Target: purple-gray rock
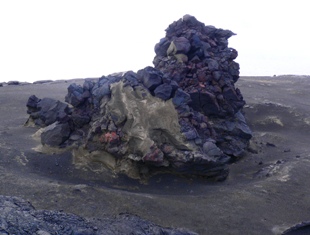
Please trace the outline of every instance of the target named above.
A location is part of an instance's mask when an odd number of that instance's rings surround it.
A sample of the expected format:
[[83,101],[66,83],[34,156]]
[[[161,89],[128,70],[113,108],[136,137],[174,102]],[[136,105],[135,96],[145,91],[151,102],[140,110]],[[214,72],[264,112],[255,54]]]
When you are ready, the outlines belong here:
[[49,98],[38,99],[35,95],[33,95],[29,97],[29,98],[26,105],[28,109],[27,108],[27,113],[30,114],[30,118],[34,121],[35,124],[40,126],[43,127],[47,126],[57,121],[61,122],[65,122],[68,121],[68,115],[70,112],[68,105],[62,102]]
[[215,71],[219,69],[219,65],[217,61],[213,59],[210,59],[206,61],[207,63],[208,69],[211,71]]
[[[184,55],[188,57],[188,61],[182,60],[182,61],[175,57],[157,53],[153,61],[155,68],[159,69],[163,74],[178,83],[180,89],[181,89],[191,96],[191,101],[189,107],[207,116],[213,124],[211,125],[217,134],[216,143],[222,149],[224,153],[234,157],[240,156],[251,137],[251,132],[245,122],[236,124],[238,131],[234,128],[220,124],[227,120],[230,123],[238,123],[236,115],[242,116],[241,110],[245,104],[241,92],[233,86],[237,81],[239,77],[239,64],[233,60],[239,55],[236,50],[228,47],[228,43],[227,39],[236,34],[229,30],[218,29],[213,26],[206,26],[194,17],[186,14],[183,18],[171,24],[166,30],[166,36],[161,41],[173,43],[176,38],[181,38],[185,37],[190,43],[190,49]],[[159,42],[156,51],[161,51]],[[183,107],[183,113],[187,113]],[[223,140],[226,135],[225,142]]]
[[208,116],[214,116],[219,115],[220,108],[216,98],[213,94],[207,91],[196,91],[198,92],[194,92],[190,93],[190,94],[192,101],[190,104],[190,105],[193,109],[197,111],[202,112]]
[[134,87],[139,85],[139,83],[137,79],[137,74],[132,71],[128,71],[124,76],[125,82],[127,84],[130,86]]
[[162,74],[157,70],[151,67],[145,67],[147,68],[138,71],[137,76],[138,74],[138,79],[142,82],[145,87],[152,92],[153,91],[160,85],[162,84]]
[[166,55],[169,56],[179,54],[185,54],[189,52],[191,45],[188,39],[184,37],[180,37],[173,39],[168,48],[167,51]]
[[[65,96],[65,101],[75,107],[76,107],[83,103],[87,97],[83,96],[84,92],[84,89],[80,86],[79,86],[74,83],[68,87],[68,93],[66,97]],[[84,86],[86,87],[88,84]]]
[[95,83],[90,91],[90,93],[92,97],[93,98],[88,101],[92,102],[95,106],[96,107],[98,107],[100,102],[103,97],[107,97],[110,96],[111,93],[110,86],[112,83],[117,82],[121,79],[120,78],[117,74],[117,76],[108,75],[110,76],[101,76],[103,77],[99,78],[99,81]]
[[223,154],[221,150],[217,147],[215,143],[213,142],[216,142],[211,140],[206,142],[203,145],[203,152],[210,156],[219,156]]
[[187,105],[191,100],[191,98],[189,94],[185,92],[181,89],[178,89],[175,94],[175,95],[172,100],[172,101],[176,108],[177,107],[178,107],[182,105]]
[[171,98],[172,88],[172,86],[168,84],[162,84],[158,86],[154,91],[155,96],[162,99],[163,100],[167,100]]
[[28,100],[26,105],[28,109],[27,112],[29,114],[33,113],[31,112],[36,112],[38,108],[37,109],[38,103],[40,100],[39,98],[34,95],[33,95],[31,96],[30,96]]
[[73,122],[75,126],[80,128],[89,123],[91,119],[90,114],[85,112],[84,113],[80,113],[77,111],[76,111],[71,114],[71,119]]
[[38,103],[37,107],[39,111],[39,119],[43,121],[44,125],[47,126],[55,122],[55,121],[59,121],[61,122],[65,120],[69,112],[69,110],[68,105],[62,102],[54,100],[55,99],[46,98],[42,98]]
[[[232,103],[230,97],[227,98],[221,94],[223,89],[235,90],[234,83],[239,79],[239,65],[233,61],[237,56],[236,50],[228,47],[227,39],[235,34],[228,30],[216,29],[215,27],[207,26],[200,22],[193,16],[187,15],[170,25],[166,31],[166,36],[162,41],[173,43],[176,38],[186,38],[190,43],[190,48],[187,53],[185,49],[183,52],[189,59],[188,61],[182,60],[172,56],[157,54],[153,62],[155,67],[175,81],[178,82],[179,86],[191,95],[192,94],[198,100],[201,94],[208,94],[204,102],[199,102],[200,108],[197,108],[197,102],[194,106],[196,110],[205,110],[207,115],[211,114],[220,116],[233,115],[244,106],[245,103],[241,94],[237,92]],[[205,107],[211,104],[211,112]],[[161,44],[157,44],[157,50],[159,50]],[[210,101],[214,96],[216,100]]]
[[167,51],[170,45],[170,41],[164,38],[162,39],[161,39],[159,43],[155,45],[155,49],[154,49],[157,55],[164,56],[168,55],[167,54]]
[[60,123],[56,122],[46,127],[43,131],[41,135],[41,141],[42,145],[47,145],[53,147],[57,147],[63,144],[70,136],[71,132],[69,124],[67,122],[65,123]]

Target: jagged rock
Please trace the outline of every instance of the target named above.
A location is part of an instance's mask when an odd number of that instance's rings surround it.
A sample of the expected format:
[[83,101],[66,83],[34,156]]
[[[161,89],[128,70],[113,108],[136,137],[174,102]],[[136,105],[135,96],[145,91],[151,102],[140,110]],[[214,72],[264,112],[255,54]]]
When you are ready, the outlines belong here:
[[71,113],[71,118],[73,122],[76,127],[82,127],[90,122],[91,118],[89,113],[85,112],[84,113],[82,112],[79,113],[78,111]]
[[162,84],[158,86],[154,91],[155,96],[161,98],[163,100],[167,100],[171,98],[172,88],[172,86],[168,84]]
[[29,97],[26,105],[28,109],[27,112],[29,114],[33,113],[34,112],[38,111],[38,103],[40,100],[39,98],[34,95],[33,95]]
[[[111,93],[110,88],[110,84],[111,84],[120,80],[120,77],[118,76],[113,76],[111,75],[107,77],[104,76],[100,78],[98,82],[94,84],[90,91],[89,91],[93,98],[89,101],[93,102],[94,106],[97,108],[99,105],[101,99],[105,96],[110,96]],[[85,85],[84,88],[85,90]],[[88,85],[89,87],[89,84]]]
[[177,37],[179,38],[175,38],[170,44],[167,50],[167,54],[168,56],[172,55],[181,54],[185,54],[189,52],[191,46],[189,40],[187,38],[183,37]]
[[220,111],[220,108],[215,95],[207,91],[197,91],[190,93],[190,94],[192,101],[190,104],[190,105],[193,109],[197,111],[202,112],[208,116],[213,115],[218,115]]
[[232,60],[238,55],[236,50],[227,47],[227,39],[234,34],[230,31],[204,25],[191,16],[187,15],[168,27],[166,36],[155,47],[156,55],[154,59],[155,68],[149,66],[135,73],[132,71],[104,76],[97,81],[86,79],[83,85],[70,84],[65,100],[73,106],[70,111],[66,105],[47,98],[41,100],[34,96],[30,97],[27,104],[28,112],[37,125],[45,126],[52,124],[41,136],[42,143],[54,146],[78,142],[79,149],[74,152],[74,158],[98,159],[116,172],[124,173],[134,178],[147,177],[153,173],[162,170],[188,175],[196,175],[215,178],[223,181],[228,174],[228,163],[239,158],[245,150],[252,135],[242,113],[242,108],[245,103],[240,91],[233,86],[239,76],[239,65]]
[[[188,92],[196,101],[192,103],[195,110],[203,110],[206,115],[215,115],[221,117],[229,115],[234,115],[238,110],[242,108],[245,103],[241,94],[235,89],[234,84],[237,80],[239,76],[239,65],[232,60],[237,56],[236,50],[228,47],[227,39],[234,34],[230,30],[217,29],[213,27],[207,26],[200,22],[194,17],[187,15],[175,22],[168,27],[166,37],[159,42],[155,47],[155,52],[162,51],[160,47],[170,43],[170,48],[175,48],[175,40],[182,37],[183,46],[186,37],[186,42],[190,42],[190,47],[186,47],[186,50],[180,50],[189,60],[181,60],[169,55],[176,50],[168,49],[167,54],[160,53],[156,54],[153,62],[156,68],[177,82],[181,88]],[[201,96],[204,100],[197,103]],[[223,92],[222,96],[218,95]]]
[[138,71],[137,76],[138,74],[138,79],[142,82],[145,87],[152,92],[153,91],[160,85],[162,84],[162,74],[157,70],[151,67],[145,67],[147,68]]
[[[234,83],[239,79],[239,64],[234,61],[238,54],[236,50],[228,47],[228,43],[227,39],[235,34],[229,30],[218,29],[212,26],[206,26],[191,15],[187,15],[171,24],[166,30],[166,37],[162,39],[155,47],[155,51],[156,55],[153,62],[156,68],[160,70],[163,74],[179,84],[180,88],[190,95],[191,99],[189,106],[196,111],[205,114],[210,120],[217,135],[216,139],[216,145],[226,154],[237,158],[241,156],[248,143],[252,135],[245,121],[238,120],[244,116],[241,111],[245,103],[240,91],[234,87]],[[188,61],[181,61],[167,53],[176,50],[171,50],[165,54],[161,53],[170,41],[171,49],[175,45],[174,41],[178,38],[186,38],[190,43],[190,49],[181,51],[188,57]]]
[[154,223],[144,220],[137,216],[128,214],[121,214],[115,217],[108,217],[98,220],[95,219],[89,220],[73,214],[68,214],[59,211],[37,210],[28,202],[20,198],[16,197],[0,196],[0,234],[30,234],[45,235],[60,234],[65,235],[78,234],[89,235],[104,234],[109,235],[130,234],[134,235],[145,234],[187,235],[195,235],[196,233],[182,229],[164,228],[154,224]]
[[208,141],[203,144],[203,152],[210,156],[219,156],[223,154],[223,152],[218,148],[214,142],[216,141]]
[[83,95],[84,93],[84,89],[80,86],[78,86],[74,83],[68,87],[68,93],[66,97],[65,96],[65,101],[69,103],[73,106],[76,107],[82,103],[84,102],[85,98],[87,98],[87,96]]
[[173,97],[172,101],[173,103],[176,107],[177,108],[182,105],[187,105],[191,100],[191,98],[189,94],[185,92],[181,89],[177,89],[177,90],[174,97]]
[[219,68],[219,64],[216,60],[212,59],[208,59],[206,62],[209,70],[212,72],[213,71],[217,71]]
[[52,147],[56,147],[59,146],[65,142],[70,136],[71,131],[68,122],[64,123],[62,123],[56,122],[46,127],[43,131],[41,135],[41,142],[43,145],[47,145]]
[[61,122],[65,122],[68,121],[68,115],[70,112],[68,105],[64,103],[50,98],[46,98],[40,99],[34,95],[33,95],[29,97],[29,98],[26,105],[28,109],[26,113],[30,114],[30,118],[34,121],[36,125],[43,127],[47,126],[57,121]]
[[157,55],[165,56],[167,55],[167,51],[170,45],[170,41],[165,38],[162,38],[159,43],[155,46],[155,51]]

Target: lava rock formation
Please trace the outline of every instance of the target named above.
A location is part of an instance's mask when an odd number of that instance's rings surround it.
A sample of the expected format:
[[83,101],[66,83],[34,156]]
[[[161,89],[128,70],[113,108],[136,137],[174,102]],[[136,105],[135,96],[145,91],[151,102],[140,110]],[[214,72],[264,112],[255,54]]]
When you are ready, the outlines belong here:
[[83,85],[70,84],[65,101],[71,105],[47,98],[40,99],[35,96],[30,97],[27,104],[30,121],[41,127],[45,127],[41,135],[42,144],[54,147],[75,146],[73,153],[76,162],[98,161],[119,173],[124,173],[133,178],[143,178],[160,171],[170,172],[179,174],[209,177],[219,180],[225,179],[229,173],[227,164],[239,158],[245,150],[252,135],[242,113],[242,108],[245,103],[240,91],[233,86],[239,78],[239,66],[234,60],[237,56],[237,50],[228,47],[228,38],[235,34],[230,31],[204,25],[193,17],[186,14],[183,18],[171,24],[166,31],[166,35],[155,47],[154,67],[147,67],[135,73],[131,71],[101,77],[97,81],[86,79]]

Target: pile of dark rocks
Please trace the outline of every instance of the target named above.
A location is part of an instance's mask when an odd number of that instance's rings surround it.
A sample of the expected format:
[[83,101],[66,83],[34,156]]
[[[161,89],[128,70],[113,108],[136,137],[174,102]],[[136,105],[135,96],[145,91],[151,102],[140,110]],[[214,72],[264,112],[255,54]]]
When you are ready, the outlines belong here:
[[233,61],[237,56],[237,51],[228,47],[228,38],[233,35],[232,31],[219,29],[205,25],[192,16],[187,15],[168,27],[166,36],[155,47],[156,56],[154,60],[155,68],[149,67],[140,70],[136,73],[132,71],[104,76],[95,81],[87,78],[82,86],[75,84],[70,84],[65,100],[68,104],[47,98],[40,99],[33,95],[29,98],[27,105],[30,116],[29,121],[41,127],[45,127],[41,135],[42,144],[54,147],[77,146],[73,152],[76,162],[82,158],[92,161],[99,161],[117,172],[122,172],[134,178],[139,178],[147,176],[159,171],[167,171],[180,174],[210,177],[220,180],[226,179],[228,172],[227,164],[241,157],[252,135],[242,113],[242,108],[245,103],[239,90],[233,87],[239,76],[239,65]]
[[189,104],[190,108],[207,116],[209,121],[217,135],[216,140],[216,145],[229,156],[236,157],[240,156],[248,141],[251,137],[251,132],[246,124],[242,113],[242,109],[245,103],[239,89],[234,86],[239,77],[239,64],[233,60],[239,55],[236,50],[228,47],[228,39],[235,34],[229,30],[218,29],[212,26],[206,26],[195,18],[186,14],[183,18],[171,24],[166,30],[166,37],[161,39],[159,43],[155,46],[156,55],[153,62],[156,69],[160,70],[167,77],[176,82],[186,93],[190,95],[191,100]]
[[101,219],[96,219],[88,220],[79,216],[58,211],[41,210],[37,210],[28,202],[18,197],[2,196],[0,194],[0,234],[22,234],[50,235],[54,234],[71,235],[88,235],[105,234],[109,235],[128,234],[146,234],[187,235],[194,235],[197,234],[183,229],[163,228],[149,221],[141,219],[141,218],[135,215],[127,214],[121,214],[115,217],[108,217]]

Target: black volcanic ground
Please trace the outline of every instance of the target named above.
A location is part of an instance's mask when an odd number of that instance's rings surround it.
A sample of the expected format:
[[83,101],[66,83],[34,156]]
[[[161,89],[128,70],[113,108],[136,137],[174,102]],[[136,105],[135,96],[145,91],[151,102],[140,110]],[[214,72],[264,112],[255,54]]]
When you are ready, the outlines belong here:
[[244,110],[247,121],[254,133],[249,152],[244,158],[230,166],[230,175],[226,181],[219,183],[213,183],[197,178],[189,179],[166,175],[159,175],[152,178],[148,184],[142,184],[122,176],[113,175],[108,169],[100,174],[82,168],[78,169],[73,166],[70,152],[56,153],[57,152],[41,153],[38,148],[40,142],[31,136],[39,129],[32,127],[23,127],[27,119],[26,103],[29,96],[34,94],[40,98],[49,97],[64,101],[68,85],[72,82],[83,83],[83,80],[61,81],[38,84],[14,85],[0,87],[1,114],[0,125],[0,194],[21,197],[31,202],[37,209],[60,210],[89,218],[99,218],[124,212],[135,214],[165,227],[182,227],[201,234],[279,234],[291,226],[302,221],[310,220],[310,182],[309,178],[310,160],[310,92],[310,77],[302,76],[280,76],[276,77],[241,77],[236,85],[241,91],[247,104]]

